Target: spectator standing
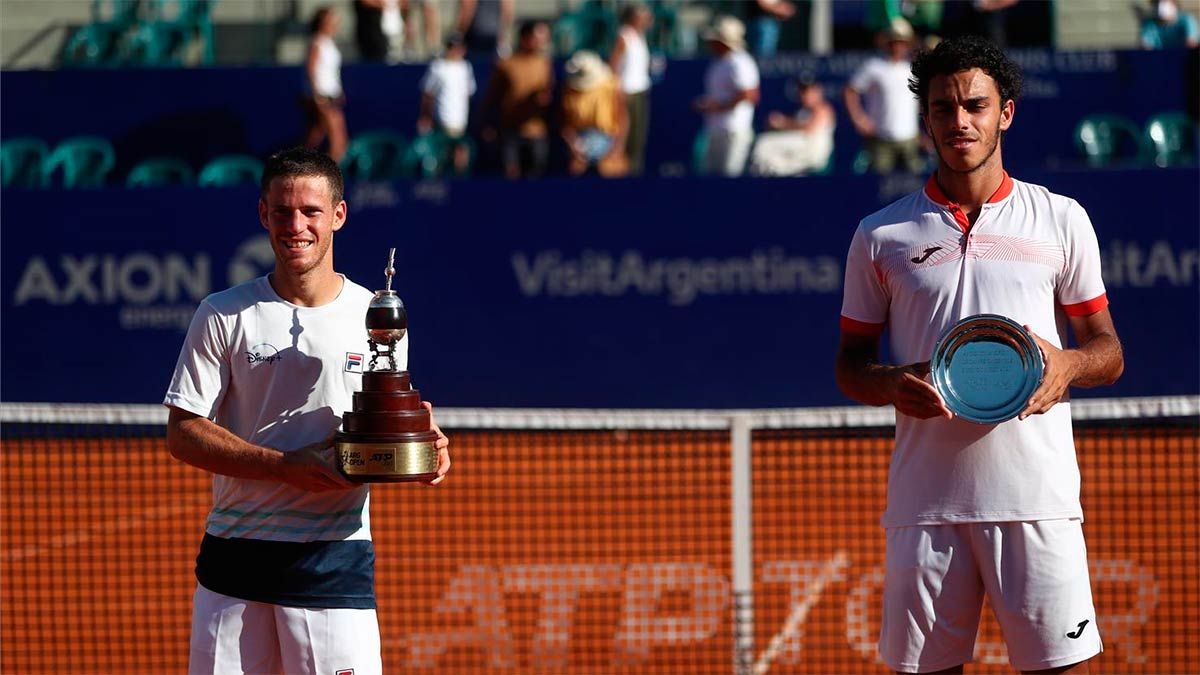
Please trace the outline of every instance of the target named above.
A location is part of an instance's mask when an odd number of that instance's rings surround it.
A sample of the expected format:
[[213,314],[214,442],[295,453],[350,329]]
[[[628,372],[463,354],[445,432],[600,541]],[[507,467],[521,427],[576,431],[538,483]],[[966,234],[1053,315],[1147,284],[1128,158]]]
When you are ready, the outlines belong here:
[[828,164],[832,155],[836,114],[833,107],[825,97],[822,84],[811,80],[797,80],[796,91],[800,106],[799,110],[791,117],[775,110],[768,115],[768,132],[759,136],[753,150],[750,172],[755,175],[768,175],[775,176],[798,175],[823,170]]
[[844,102],[854,127],[863,138],[870,160],[871,170],[880,173],[891,173],[900,162],[909,173],[922,171],[925,163],[921,151],[918,104],[908,88],[911,71],[910,52],[914,33],[907,21],[898,17],[878,38],[887,58],[875,56],[867,60],[852,77],[844,91]]
[[620,19],[621,25],[612,49],[609,62],[619,81],[620,89],[624,99],[625,115],[628,122],[628,132],[624,149],[629,175],[642,175],[650,111],[649,91],[651,86],[650,65],[650,54],[645,35],[653,22],[653,16],[648,7],[638,2],[624,7]]
[[353,3],[355,14],[355,37],[360,59],[365,61],[380,62],[395,61],[402,46],[403,34],[403,21],[402,12],[407,9],[408,0],[357,0]]
[[750,0],[746,5],[747,9],[748,33],[751,54],[758,59],[774,56],[777,50],[781,31],[781,24],[796,14],[796,6],[787,0]]
[[465,59],[466,51],[463,36],[453,33],[446,41],[443,57],[433,60],[421,82],[422,100],[417,126],[420,133],[440,133],[447,139],[455,172],[461,174],[466,171],[469,160],[469,151],[465,142],[465,136],[468,125],[470,98],[476,91],[476,82],[470,62]]
[[1144,49],[1195,48],[1200,45],[1200,26],[1193,15],[1181,12],[1175,0],[1153,0],[1150,15],[1142,17],[1140,42]]
[[552,98],[554,80],[552,64],[545,52],[549,43],[549,27],[544,21],[531,21],[521,25],[516,53],[497,64],[490,79],[482,102],[480,118],[484,123],[482,137],[485,142],[499,141],[503,172],[507,178],[534,177],[544,174],[549,155],[547,117]]
[[323,6],[316,11],[310,25],[311,38],[305,69],[305,105],[308,121],[305,137],[305,146],[314,149],[319,148],[324,140],[328,138],[328,154],[337,162],[345,155],[348,139],[344,114],[345,97],[340,77],[341,53],[333,39],[340,25],[340,18],[336,10],[329,6]]
[[754,138],[753,125],[754,109],[760,98],[758,69],[752,57],[745,52],[744,26],[739,19],[721,16],[703,36],[715,57],[705,74],[705,95],[693,102],[693,108],[704,115],[707,146],[704,162],[704,173],[735,177],[742,174]]
[[[407,0],[403,5],[404,48],[407,56],[417,57],[430,54],[437,50],[441,41],[441,22],[438,4],[438,0]],[[414,8],[420,9],[423,38],[421,49],[417,48],[417,39],[418,35]]]
[[1003,48],[1007,46],[1008,28],[1007,24],[1009,9],[1017,4],[1019,0],[974,0],[972,7],[975,19],[975,33],[989,40],[998,47]]
[[515,0],[460,0],[454,30],[464,35],[469,55],[481,58],[493,59],[499,56],[507,56],[509,47],[509,33],[515,10]]
[[623,100],[617,81],[610,69],[596,53],[584,49],[573,55],[565,65],[566,83],[562,97],[562,112],[561,135],[568,151],[568,173],[579,176],[594,167],[601,176],[614,177],[625,175],[629,169],[624,150],[628,126]]

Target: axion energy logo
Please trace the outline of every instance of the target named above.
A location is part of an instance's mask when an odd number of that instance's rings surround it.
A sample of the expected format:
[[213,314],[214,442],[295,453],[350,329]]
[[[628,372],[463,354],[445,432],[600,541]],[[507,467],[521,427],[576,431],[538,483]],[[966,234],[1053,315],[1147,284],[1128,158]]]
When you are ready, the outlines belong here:
[[119,325],[125,329],[186,330],[199,301],[216,290],[248,281],[270,271],[274,259],[267,235],[256,235],[241,243],[234,251],[226,270],[225,284],[218,288],[213,279],[214,255],[208,252],[138,251],[115,253],[65,252],[33,254],[27,258],[12,292],[11,301],[14,308],[44,305],[59,307],[79,305],[114,308]]

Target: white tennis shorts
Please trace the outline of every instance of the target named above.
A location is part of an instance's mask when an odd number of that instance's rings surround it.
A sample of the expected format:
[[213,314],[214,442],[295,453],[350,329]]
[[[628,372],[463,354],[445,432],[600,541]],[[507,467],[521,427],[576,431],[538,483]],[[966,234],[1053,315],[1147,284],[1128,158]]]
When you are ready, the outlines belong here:
[[286,607],[244,600],[216,593],[198,585],[195,591],[190,652],[189,673],[210,675],[230,673],[308,675],[382,675],[380,640],[376,611],[372,609],[313,609]]
[[898,672],[913,673],[936,671],[972,661],[985,592],[1000,624],[1012,666],[1021,671],[1055,668],[1083,661],[1102,651],[1090,586],[1085,544],[1079,519],[1041,521],[928,525],[888,529],[880,654],[887,665]]

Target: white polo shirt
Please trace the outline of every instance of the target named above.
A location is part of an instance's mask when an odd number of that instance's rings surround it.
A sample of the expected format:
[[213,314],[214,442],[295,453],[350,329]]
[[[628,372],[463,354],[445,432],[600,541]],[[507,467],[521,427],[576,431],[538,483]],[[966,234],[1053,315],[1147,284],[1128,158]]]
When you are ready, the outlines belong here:
[[889,141],[906,141],[919,137],[919,108],[918,101],[908,88],[912,65],[908,60],[892,61],[875,56],[868,59],[850,79],[849,85],[862,96],[864,110],[876,127],[878,138]]
[[[302,307],[280,299],[265,276],[204,298],[197,309],[183,346],[164,403],[210,419],[250,443],[289,452],[327,438],[339,429],[343,413],[352,408],[353,393],[362,389],[362,374],[371,356],[364,321],[373,293],[346,278],[338,298],[320,307]],[[213,505],[205,529],[212,536],[295,542],[370,540],[369,487],[311,493],[285,483],[213,475]],[[408,335],[397,346],[399,368],[407,367]]]
[[[938,338],[957,321],[978,313],[1000,314],[1028,326],[1038,335],[1059,348],[1067,342],[1067,315],[1088,316],[1107,307],[1096,236],[1088,216],[1079,203],[1032,184],[1014,181],[1006,173],[1001,186],[984,206],[973,227],[961,209],[946,198],[932,176],[924,188],[863,219],[855,233],[848,254],[841,325],[844,332],[878,335],[887,327],[892,361],[901,364],[928,361]],[[940,418],[921,420],[897,414],[896,446],[890,464],[885,528],[925,524],[1081,518],[1078,467],[1074,452],[1069,403],[1062,402],[1045,414],[989,426]]]
[[433,97],[434,105],[434,119],[443,127],[452,133],[459,134],[465,132],[468,124],[470,97],[476,92],[476,84],[471,63],[465,60],[436,59],[432,62],[420,84],[421,91]]
[[[726,103],[733,100],[744,91],[759,88],[759,72],[753,58],[744,51],[731,51],[722,57],[713,61],[708,68],[705,75],[705,96],[720,103]],[[706,113],[705,118],[706,129],[711,132],[715,131],[730,132],[753,130],[754,104],[747,100],[741,100],[730,110]]]

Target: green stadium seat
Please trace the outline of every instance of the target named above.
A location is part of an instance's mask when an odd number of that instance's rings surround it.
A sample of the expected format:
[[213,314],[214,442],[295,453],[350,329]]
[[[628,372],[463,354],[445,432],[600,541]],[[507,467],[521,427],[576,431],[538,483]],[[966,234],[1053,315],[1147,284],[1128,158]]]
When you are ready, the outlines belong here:
[[129,187],[157,187],[173,185],[186,185],[193,183],[194,175],[192,169],[187,163],[180,159],[171,157],[156,157],[140,161],[130,172],[125,183]]
[[615,11],[602,2],[595,0],[587,0],[578,10],[564,13],[555,21],[552,31],[552,39],[556,52],[566,54],[582,49],[588,49],[604,55],[610,51],[618,30],[618,20]]
[[407,149],[407,143],[403,136],[388,130],[374,130],[357,134],[350,139],[346,153],[341,162],[343,170],[348,180],[393,180],[404,176],[404,161]]
[[854,157],[852,164],[852,171],[854,175],[865,175],[870,171],[871,163],[871,155],[865,148],[859,150]]
[[50,154],[43,164],[43,184],[50,185],[56,173],[61,172],[63,186],[67,188],[94,188],[103,187],[115,163],[115,153],[111,144],[104,138],[89,136],[79,136],[62,140]]
[[119,31],[127,29],[138,22],[139,0],[92,0],[91,7],[91,19],[93,25],[103,25],[111,27]]
[[651,0],[648,5],[653,14],[654,19],[647,35],[648,46],[652,54],[667,55],[674,55],[680,51],[681,44],[678,15],[678,3],[674,0]]
[[1078,124],[1075,131],[1075,141],[1078,148],[1090,166],[1099,167],[1122,163],[1141,163],[1146,159],[1145,147],[1142,142],[1142,132],[1134,123],[1123,117],[1111,114],[1095,114],[1084,117]]
[[1144,132],[1147,146],[1152,149],[1154,162],[1158,167],[1168,167],[1194,164],[1196,159],[1197,132],[1196,123],[1184,112],[1167,112],[1153,116],[1147,121]]
[[40,139],[29,137],[19,137],[4,140],[0,145],[0,186],[9,187],[37,188],[44,186],[43,164],[49,152],[48,146]]
[[695,137],[692,147],[692,174],[698,176],[708,175],[706,158],[708,147],[708,136],[705,130],[701,129]]
[[263,163],[256,158],[246,155],[229,155],[216,158],[210,161],[202,168],[197,182],[200,187],[225,187],[243,185],[256,185],[260,183],[263,170]]
[[119,51],[122,64],[134,66],[162,67],[183,65],[183,50],[186,45],[187,37],[185,28],[167,23],[150,22],[139,24],[124,34],[120,43]]
[[115,62],[120,30],[106,24],[91,24],[77,29],[65,43],[59,57],[60,65],[64,67],[94,67],[111,65]]
[[210,65],[214,60],[212,9],[218,0],[151,0],[148,7],[148,13],[156,24],[164,27],[178,42],[177,50],[183,49],[193,37],[198,38],[202,43],[201,62]]
[[[423,178],[434,178],[450,175],[469,176],[475,153],[475,147],[472,141],[465,137],[456,141],[441,133],[434,132],[417,136],[408,147],[404,162],[405,175]],[[456,143],[467,146],[468,160],[466,169],[460,174],[455,171],[451,154]]]

